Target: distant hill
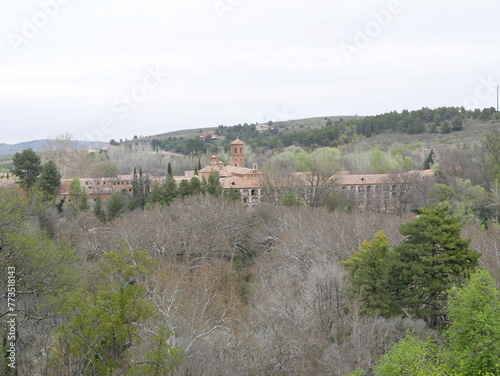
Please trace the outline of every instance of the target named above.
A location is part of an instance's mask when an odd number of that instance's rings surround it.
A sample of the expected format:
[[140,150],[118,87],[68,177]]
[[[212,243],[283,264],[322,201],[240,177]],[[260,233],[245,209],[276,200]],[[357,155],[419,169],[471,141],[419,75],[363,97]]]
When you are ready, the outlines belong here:
[[[0,143],[0,158],[7,158],[12,156],[16,153],[29,148],[33,149],[35,152],[39,153],[45,151],[46,144],[47,140],[36,140],[15,144],[10,144]],[[76,150],[87,149],[100,148],[109,145],[108,143],[100,142],[74,141],[73,149]]]
[[[363,116],[336,116],[328,116],[307,118],[273,122],[273,127],[279,128],[281,133],[295,132],[323,127],[328,120],[334,122],[362,119]],[[171,137],[192,138],[205,132],[211,132],[217,130],[219,127],[205,127],[203,128],[189,129],[173,131],[141,138],[142,140],[153,139],[162,139]]]

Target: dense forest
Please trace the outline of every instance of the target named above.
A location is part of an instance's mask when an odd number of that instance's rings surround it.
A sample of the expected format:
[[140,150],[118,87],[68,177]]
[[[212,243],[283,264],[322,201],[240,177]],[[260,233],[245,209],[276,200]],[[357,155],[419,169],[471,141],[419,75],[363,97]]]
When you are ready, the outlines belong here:
[[[171,176],[185,169],[197,169],[207,162],[210,154],[188,152],[183,157],[159,153],[149,143],[134,142],[93,153],[70,150],[68,137],[56,138],[41,157],[28,149],[14,156],[9,178],[0,176],[0,274],[2,282],[0,375],[310,375],[500,375],[500,225],[500,129],[493,122],[488,134],[473,145],[432,150],[416,144],[375,147],[360,141],[341,144],[286,143],[274,150],[257,147],[246,154],[247,161],[261,164],[267,201],[251,210],[243,208],[234,192],[224,193],[215,174],[205,181],[191,180],[176,186]],[[359,209],[331,184],[335,172],[380,173],[396,176],[415,169],[432,171],[431,178],[400,198],[397,210],[388,212]],[[356,127],[355,134],[383,132],[393,127],[404,133],[402,116],[421,119],[427,131],[439,119],[439,132],[446,121],[453,130],[454,118],[468,116],[496,118],[486,110],[463,113],[439,109],[401,114],[385,114],[384,126],[377,127],[377,117],[341,122],[303,133],[311,135],[332,127]],[[85,176],[112,176],[119,173],[134,174],[133,195],[116,194],[107,202],[88,202],[76,179]],[[70,204],[55,199],[61,178],[73,179],[74,199]],[[143,191],[148,174],[166,174],[166,182]],[[298,171],[315,184],[299,188],[293,178]],[[300,137],[301,132],[278,134],[271,137]],[[276,196],[277,181],[288,183]],[[230,157],[221,150],[221,161]]]

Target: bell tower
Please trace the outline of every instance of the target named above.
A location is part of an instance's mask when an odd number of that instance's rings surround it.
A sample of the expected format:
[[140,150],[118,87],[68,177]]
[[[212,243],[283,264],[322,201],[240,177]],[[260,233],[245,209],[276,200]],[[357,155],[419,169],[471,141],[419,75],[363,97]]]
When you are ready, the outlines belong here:
[[232,165],[235,167],[244,167],[244,142],[240,140],[237,138],[236,140],[231,143],[231,153]]

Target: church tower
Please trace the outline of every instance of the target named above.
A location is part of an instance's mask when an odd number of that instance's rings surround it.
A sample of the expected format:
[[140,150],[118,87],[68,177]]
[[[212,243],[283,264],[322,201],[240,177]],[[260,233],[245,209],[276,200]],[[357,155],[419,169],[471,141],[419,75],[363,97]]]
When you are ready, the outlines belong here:
[[244,167],[244,142],[240,140],[237,138],[236,140],[231,143],[231,153],[232,165],[235,167]]

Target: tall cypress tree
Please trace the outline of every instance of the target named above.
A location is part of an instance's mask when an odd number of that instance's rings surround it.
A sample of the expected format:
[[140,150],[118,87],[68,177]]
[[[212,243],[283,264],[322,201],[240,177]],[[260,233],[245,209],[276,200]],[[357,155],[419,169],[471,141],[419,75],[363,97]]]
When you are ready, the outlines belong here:
[[431,168],[434,163],[434,153],[432,148],[428,156],[425,160],[423,165],[423,169],[426,170]]

